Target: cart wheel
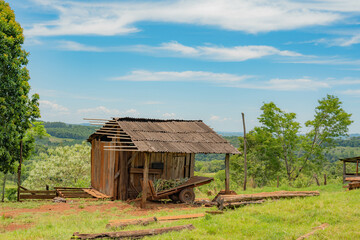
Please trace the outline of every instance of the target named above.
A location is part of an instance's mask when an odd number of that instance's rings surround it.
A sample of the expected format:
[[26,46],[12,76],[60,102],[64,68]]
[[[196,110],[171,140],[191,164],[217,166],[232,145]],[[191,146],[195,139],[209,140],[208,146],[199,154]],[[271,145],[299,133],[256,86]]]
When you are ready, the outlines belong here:
[[174,195],[170,195],[169,198],[174,202],[178,202],[179,200],[179,195],[177,194],[172,194]]
[[195,199],[195,194],[192,188],[187,188],[183,190],[179,193],[179,200],[184,203],[192,203]]

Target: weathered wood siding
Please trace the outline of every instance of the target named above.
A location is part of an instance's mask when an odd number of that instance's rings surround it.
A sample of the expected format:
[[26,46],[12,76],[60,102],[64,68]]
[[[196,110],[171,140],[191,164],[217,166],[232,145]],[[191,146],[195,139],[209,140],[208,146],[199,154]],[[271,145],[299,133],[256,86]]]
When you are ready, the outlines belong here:
[[[104,150],[104,146],[115,144],[115,142],[105,142],[95,139],[92,140],[91,161],[91,186],[100,192],[120,200],[125,200],[129,198],[136,198],[142,190],[141,184],[142,174],[144,166],[145,152],[113,151],[108,151]],[[159,178],[168,179],[188,178],[194,175],[195,154],[175,153],[150,153],[149,166],[149,180],[153,181]],[[163,169],[152,169],[152,163],[163,163]]]
[[95,139],[92,141],[91,164],[91,184],[93,188],[109,196],[114,196],[114,181],[115,161],[116,153],[112,151],[108,151],[104,150],[104,146],[108,146],[115,143],[109,142],[103,142],[99,140]]

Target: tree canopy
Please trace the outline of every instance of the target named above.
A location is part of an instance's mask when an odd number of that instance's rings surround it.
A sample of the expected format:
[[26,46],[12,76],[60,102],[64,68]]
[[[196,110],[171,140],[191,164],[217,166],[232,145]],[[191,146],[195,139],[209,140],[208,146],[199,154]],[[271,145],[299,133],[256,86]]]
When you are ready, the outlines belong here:
[[0,171],[5,173],[14,171],[14,163],[19,157],[19,150],[20,142],[25,136],[26,132],[31,126],[31,122],[40,117],[38,102],[39,96],[36,94],[29,96],[30,89],[29,80],[29,73],[26,67],[28,60],[28,53],[22,47],[24,40],[23,30],[20,25],[15,19],[15,15],[9,4],[2,0],[0,0],[0,125]]

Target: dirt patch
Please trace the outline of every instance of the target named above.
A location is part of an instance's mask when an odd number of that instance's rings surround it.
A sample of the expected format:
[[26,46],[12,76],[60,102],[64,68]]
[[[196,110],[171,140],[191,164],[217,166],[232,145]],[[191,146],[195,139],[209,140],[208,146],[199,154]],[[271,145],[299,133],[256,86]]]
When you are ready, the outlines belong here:
[[5,232],[9,231],[13,231],[17,230],[30,228],[33,225],[31,224],[22,224],[12,223],[4,227]]
[[[136,216],[146,215],[148,214],[166,209],[170,212],[174,209],[179,210],[185,210],[195,208],[194,206],[183,204],[166,203],[150,202],[147,203],[146,209],[139,208],[139,202],[130,203],[115,201],[105,201],[99,202],[79,200],[71,200],[67,203],[45,204],[40,206],[36,208],[8,209],[4,208],[2,213],[4,217],[14,217],[20,214],[27,213],[53,213],[72,214],[83,211],[93,212],[97,211],[104,212],[109,212],[116,207],[119,212],[129,208],[129,214]],[[117,211],[113,211],[112,215],[117,215],[116,213]]]

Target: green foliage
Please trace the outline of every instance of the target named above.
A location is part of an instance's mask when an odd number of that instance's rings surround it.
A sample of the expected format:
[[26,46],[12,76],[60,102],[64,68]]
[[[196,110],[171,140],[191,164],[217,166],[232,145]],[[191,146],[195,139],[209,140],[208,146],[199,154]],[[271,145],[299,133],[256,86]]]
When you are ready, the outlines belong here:
[[97,127],[93,126],[85,126],[72,124],[68,124],[60,122],[45,122],[44,125],[45,127],[47,132],[52,136],[60,138],[69,138],[83,141],[87,139],[94,132]]
[[[326,166],[330,170],[325,157],[328,151],[335,146],[336,140],[347,134],[348,127],[352,122],[350,119],[351,115],[344,111],[338,98],[328,94],[326,97],[318,101],[319,105],[315,109],[314,119],[306,122],[305,126],[307,127],[308,131],[304,136],[300,134],[300,125],[296,120],[296,114],[286,112],[277,107],[273,102],[266,103],[261,107],[262,113],[259,118],[262,127],[256,127],[247,135],[248,161],[248,173],[251,179],[262,185],[274,181],[277,176],[286,176],[289,181],[299,186],[307,186],[314,173],[319,173],[324,172]],[[231,164],[231,168],[235,173],[232,177],[236,180],[240,181],[243,174],[243,157],[235,157]],[[240,136],[240,149],[243,149],[244,141]],[[330,171],[334,172],[334,168]]]
[[17,198],[17,188],[7,188],[5,191],[5,199],[7,199],[9,201],[15,201]]
[[28,177],[24,183],[24,185],[32,189],[42,188],[46,185],[52,187],[56,186],[77,187],[89,187],[90,183],[90,146],[85,143],[81,145],[77,144],[73,146],[58,147],[53,149],[50,149],[45,153],[40,154],[39,160],[33,162],[34,165],[31,170]]
[[30,86],[28,82],[30,78],[26,66],[28,62],[27,58],[28,54],[22,47],[24,40],[23,31],[19,23],[15,22],[15,15],[8,3],[0,0],[0,171],[5,173],[14,171],[14,163],[19,157],[19,150],[20,142],[24,137],[26,132],[31,126],[31,121],[40,116],[38,105],[38,100],[39,96],[36,94],[29,98]]
[[214,160],[210,161],[195,161],[195,171],[200,172],[211,173],[215,173],[221,170],[225,169],[225,164],[224,160]]

